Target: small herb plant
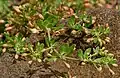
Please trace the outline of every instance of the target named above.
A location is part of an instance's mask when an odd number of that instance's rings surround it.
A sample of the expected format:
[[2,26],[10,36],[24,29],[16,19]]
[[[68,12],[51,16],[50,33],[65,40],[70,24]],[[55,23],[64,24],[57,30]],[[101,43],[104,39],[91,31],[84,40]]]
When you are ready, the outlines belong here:
[[53,56],[50,56],[48,60],[54,60],[54,61],[58,59],[66,60],[66,59],[70,58],[70,56],[74,51],[75,46],[73,45],[70,46],[69,44],[62,44],[61,46],[60,44],[59,50],[54,49],[55,52]]
[[[55,0],[55,5],[53,5],[48,1],[47,3],[41,0],[37,1],[39,2],[35,2],[35,4],[29,3],[24,4],[16,8],[7,15],[7,24],[12,27],[12,29],[8,31],[4,31],[4,35],[5,37],[4,44],[1,40],[0,43],[0,50],[7,45],[8,49],[11,48],[18,54],[28,53],[29,56],[34,60],[36,60],[40,62],[57,61],[58,59],[62,59],[64,61],[68,59],[73,60],[81,61],[84,63],[91,63],[98,69],[102,67],[104,65],[106,65],[112,73],[114,72],[110,69],[109,65],[115,65],[117,66],[116,60],[113,55],[107,50],[104,47],[106,43],[110,42],[110,37],[109,39],[108,35],[110,32],[109,27],[101,26],[94,26],[93,19],[92,17],[85,14],[81,14],[80,16],[76,16],[78,15],[78,9],[75,10],[75,12],[76,13],[72,12],[74,14],[68,15],[68,16],[64,18],[64,12],[69,13],[63,10],[64,9],[74,11],[70,7],[74,6],[71,2],[66,8],[66,0],[62,2],[62,0]],[[33,45],[30,41],[30,35],[33,34],[37,34],[37,36],[38,40]],[[75,5],[76,7],[80,7],[80,4],[83,2],[78,0],[76,1],[80,2]],[[74,57],[73,59],[72,55],[76,52],[78,53],[75,59]],[[88,47],[84,46],[84,48],[83,47],[84,43]],[[81,10],[83,7],[83,5],[81,5]],[[15,30],[17,31],[13,31],[14,33],[10,31]],[[68,41],[71,39],[71,42]],[[27,39],[29,40],[27,43]],[[77,41],[77,42],[74,41],[78,40]],[[63,6],[64,8],[61,7]],[[62,24],[61,22],[62,19]]]
[[106,51],[104,46],[102,49],[99,47],[97,47],[92,49],[90,48],[86,49],[84,53],[83,50],[79,49],[78,52],[78,56],[79,58],[83,63],[88,62],[93,63],[96,68],[100,71],[101,71],[102,65],[104,65],[108,67],[110,71],[112,71],[112,74],[114,74],[112,70],[110,68],[109,65],[111,65],[115,66],[116,64],[116,59],[113,58],[113,54],[109,53],[107,49]]
[[107,36],[110,32],[110,31],[109,27],[106,28],[102,26],[96,28],[92,30],[91,29],[91,34],[93,37],[93,42],[97,44],[98,42],[98,45],[102,46],[104,42],[104,45],[106,41],[109,42],[109,38],[108,40],[104,40],[107,39],[104,37],[108,37]]
[[28,46],[30,53],[31,56],[33,60],[38,60],[40,63],[42,61],[44,49],[44,44],[41,44],[38,42],[35,47],[34,49],[33,47],[30,43]]
[[4,17],[5,13],[6,15],[9,10],[8,5],[9,5],[8,2],[8,0],[1,0],[0,3],[0,18]]
[[5,33],[6,41],[6,45],[7,43],[8,47],[13,47],[16,53],[19,54],[26,52],[25,51],[25,45],[26,41],[25,43],[25,38],[22,37],[22,35],[18,34],[14,36],[11,37],[8,33]]

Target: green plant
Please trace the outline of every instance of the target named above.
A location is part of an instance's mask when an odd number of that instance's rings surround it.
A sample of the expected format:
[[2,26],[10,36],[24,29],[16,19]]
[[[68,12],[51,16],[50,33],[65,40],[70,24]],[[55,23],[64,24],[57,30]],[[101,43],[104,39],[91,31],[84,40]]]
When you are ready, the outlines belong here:
[[2,52],[2,47],[4,43],[1,38],[0,41],[0,55]]
[[1,0],[0,3],[0,18],[4,16],[9,10],[8,6],[9,4],[8,5],[8,0]]
[[[39,2],[35,2],[38,0],[31,0],[30,2],[19,6],[12,11],[7,15],[7,21],[9,22],[5,22],[14,29],[12,29],[8,31],[4,31],[5,39],[5,41],[0,41],[0,50],[2,50],[3,45],[7,43],[8,49],[10,48],[14,49],[15,53],[21,55],[26,52],[33,60],[36,60],[40,62],[55,61],[59,59],[60,59],[66,64],[65,60],[76,60],[84,62],[92,63],[97,69],[102,68],[103,65],[107,66],[110,70],[111,72],[109,65],[116,65],[116,60],[113,55],[114,54],[109,53],[109,51],[104,49],[104,44],[110,41],[110,38],[108,37],[109,31],[110,33],[109,27],[99,26],[94,27],[93,19],[92,17],[87,15],[87,14],[79,14],[79,10],[79,9],[83,9],[81,12],[85,9],[83,5],[84,5],[83,0],[73,0],[68,2],[67,0],[39,0]],[[37,40],[34,45],[33,43],[32,45],[32,39],[34,39],[34,36]],[[73,57],[73,52],[77,52],[78,54],[78,58],[77,56]],[[96,3],[96,0],[91,0],[90,2],[94,4]],[[69,17],[65,17],[64,19],[64,14],[67,14],[67,12]],[[75,11],[75,13],[73,12],[69,15],[70,11]],[[10,31],[15,30],[17,31],[13,31],[14,33]],[[28,43],[27,41],[27,37],[29,41]],[[80,16],[77,16],[78,13]],[[88,42],[88,43],[85,42],[89,41]],[[24,32],[25,34],[22,33]],[[79,46],[74,46],[77,45]]]
[[48,29],[46,28],[50,28],[53,29],[58,22],[58,16],[48,13],[46,13],[44,17],[44,20],[37,20],[37,24],[41,29],[46,30]]
[[25,43],[25,38],[23,38],[23,36],[19,34],[18,34],[15,36],[11,36],[7,33],[4,33],[4,34],[6,38],[6,44],[10,46],[7,47],[13,47],[16,53],[19,54],[26,52],[25,51],[25,45],[26,41]]
[[[99,47],[95,47],[97,48],[93,48],[91,51],[91,48],[86,49],[84,53],[80,48],[78,51],[78,57],[79,57],[81,61],[85,62],[89,62],[93,64],[94,64],[94,65],[97,69],[101,71],[101,69],[98,69],[103,67],[101,66],[104,65],[108,67],[110,71],[112,71],[113,74],[113,72],[110,68],[109,65],[117,66],[116,65],[116,60],[113,55],[114,54],[109,53],[107,49],[106,51],[104,47],[102,49]],[[97,67],[98,65],[99,67],[99,68]]]
[[71,46],[68,44],[62,44],[61,46],[60,44],[59,50],[54,49],[54,52],[56,53],[51,54],[49,58],[47,59],[50,61],[56,61],[58,59],[66,60],[67,59],[73,59],[69,56],[74,52],[75,45],[71,45]]
[[71,46],[68,44],[64,44],[60,46],[58,54],[57,54],[60,59],[67,59],[65,58],[74,52],[75,45],[71,45]]
[[[91,30],[90,34],[94,37],[91,38],[93,38],[93,42],[101,46],[104,45],[102,44],[106,42],[105,39],[107,38],[105,38],[110,32],[110,31],[109,27],[106,28],[102,26],[99,27],[94,28],[96,29],[91,29]],[[107,41],[108,41],[108,40],[107,39]]]
[[82,27],[79,22],[75,22],[75,17],[73,16],[69,18],[68,22],[68,26],[73,29],[81,31],[82,29]]
[[41,63],[42,60],[40,59],[43,59],[44,46],[44,44],[41,44],[38,42],[35,47],[34,49],[33,47],[30,43],[28,46],[28,48],[30,52],[30,56],[31,56],[33,60],[39,60]]
[[91,52],[91,48],[89,48],[84,51],[86,52],[83,52],[80,48],[78,51],[78,56],[81,60],[85,62],[89,62],[91,59],[90,60],[89,56]]

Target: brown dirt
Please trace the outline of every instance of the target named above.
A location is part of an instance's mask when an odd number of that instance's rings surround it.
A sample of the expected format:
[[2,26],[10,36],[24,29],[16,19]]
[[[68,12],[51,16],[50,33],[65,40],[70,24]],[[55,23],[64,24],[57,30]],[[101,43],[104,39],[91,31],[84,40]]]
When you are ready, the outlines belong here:
[[18,60],[14,59],[14,54],[6,53],[5,53],[1,55],[3,56],[1,57],[0,58],[0,78],[61,78],[58,76],[63,76],[63,78],[64,78],[65,73],[66,74],[68,74],[73,77],[74,76],[76,76],[76,78],[119,78],[120,76],[120,67],[116,68],[111,68],[114,70],[115,74],[116,75],[113,75],[109,72],[107,68],[105,68],[100,72],[97,71],[93,65],[88,64],[84,65],[85,66],[78,64],[81,62],[77,61],[73,61],[69,60],[66,62],[70,64],[70,69],[66,67],[66,65],[62,62],[64,61],[58,60],[57,62],[53,62],[46,64],[35,62],[34,62],[30,65],[29,63],[28,65],[28,60]]
[[84,66],[79,64],[81,63],[79,61],[75,61],[67,60],[67,64],[68,63],[70,64],[70,68],[67,68],[63,61],[59,60],[56,62],[51,62],[47,64],[43,63],[34,62],[30,65],[29,63],[28,65],[28,60],[18,60],[14,59],[14,54],[7,53],[3,53],[1,57],[0,58],[0,78],[60,78],[57,76],[64,76],[65,74],[69,74],[69,78],[77,76],[75,77],[78,78],[120,78],[120,44],[120,16],[119,12],[114,10],[108,9],[93,9],[89,11],[89,13],[90,15],[98,17],[97,18],[97,22],[101,24],[105,24],[108,23],[110,27],[111,31],[110,37],[111,39],[111,43],[106,45],[108,46],[107,47],[110,52],[114,53],[116,58],[117,58],[119,66],[117,67],[111,67],[112,69],[115,73],[115,75],[113,75],[109,72],[108,68],[104,68],[101,72],[97,71],[93,65],[89,64],[84,65]]
[[[0,58],[0,78],[56,78],[57,72],[55,75],[54,70],[49,69],[49,64],[48,67],[46,63],[46,65],[42,63],[34,62],[30,65],[29,63],[28,65],[28,60],[18,60],[14,59],[14,54],[6,53],[4,53]],[[58,74],[59,76],[59,71]]]

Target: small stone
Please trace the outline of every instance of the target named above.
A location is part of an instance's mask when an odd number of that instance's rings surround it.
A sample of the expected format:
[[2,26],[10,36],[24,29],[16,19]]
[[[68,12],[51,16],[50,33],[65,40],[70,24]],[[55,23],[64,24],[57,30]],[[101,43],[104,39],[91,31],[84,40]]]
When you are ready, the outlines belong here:
[[28,64],[32,64],[33,61],[28,61]]
[[4,20],[0,20],[0,24],[2,24],[6,22]]
[[17,54],[15,54],[15,59],[18,59],[19,57],[19,55]]
[[96,70],[101,71],[102,71],[102,67],[101,66]]
[[87,63],[83,62],[82,61],[81,65],[85,65]]
[[76,30],[72,30],[71,34],[75,35],[77,32]]
[[92,20],[92,24],[96,23],[95,22],[95,20]]
[[37,59],[38,62],[42,62],[42,60],[41,59]]
[[6,52],[6,48],[3,48],[2,51],[3,53]]

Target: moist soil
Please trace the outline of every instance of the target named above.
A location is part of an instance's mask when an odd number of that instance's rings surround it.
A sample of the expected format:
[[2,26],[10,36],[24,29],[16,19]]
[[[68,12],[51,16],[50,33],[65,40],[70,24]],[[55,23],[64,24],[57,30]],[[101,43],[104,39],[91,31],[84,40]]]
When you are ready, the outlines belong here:
[[113,75],[111,74],[107,67],[104,67],[102,71],[99,72],[92,64],[89,64],[81,65],[79,61],[75,61],[69,60],[65,61],[70,65],[70,68],[68,68],[62,60],[58,60],[55,62],[41,63],[33,61],[31,64],[27,63],[31,60],[27,58],[23,58],[15,59],[15,55],[11,53],[7,52],[2,54],[0,58],[0,78],[60,78],[60,75],[63,78],[64,78],[65,75],[69,75],[69,77],[67,78],[120,78],[120,44],[120,15],[118,11],[109,9],[104,9],[98,8],[100,9],[94,9],[90,10],[88,14],[92,15],[97,17],[96,21],[97,23],[105,25],[107,23],[109,24],[111,31],[110,35],[111,41],[110,43],[106,45],[106,48],[115,55],[115,59],[116,57],[118,61],[118,67],[109,66],[111,67],[111,69],[116,73]]
[[14,59],[14,54],[8,53],[4,53],[0,58],[0,78],[60,78],[60,75],[63,78],[64,78],[65,74],[68,74],[69,76],[68,78],[76,77],[77,78],[120,78],[120,66],[116,67],[111,67],[112,69],[115,73],[115,75],[113,75],[109,72],[108,68],[104,67],[102,71],[101,72],[97,71],[93,65],[89,64],[84,65],[80,65],[80,62],[79,61],[75,61],[67,60],[67,64],[68,63],[70,64],[70,68],[67,68],[65,64],[64,64],[62,60],[58,60],[57,62],[51,62],[47,64],[43,63],[34,62],[31,64],[28,63],[29,60],[18,60]]

